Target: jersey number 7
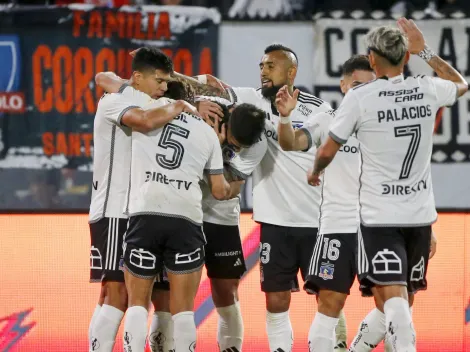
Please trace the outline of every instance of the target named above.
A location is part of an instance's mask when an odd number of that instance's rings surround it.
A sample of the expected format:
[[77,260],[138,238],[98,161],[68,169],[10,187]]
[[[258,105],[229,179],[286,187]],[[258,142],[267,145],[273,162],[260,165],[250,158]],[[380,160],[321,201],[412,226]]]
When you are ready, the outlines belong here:
[[158,146],[164,149],[171,149],[173,152],[170,158],[166,155],[158,153],[156,155],[156,160],[159,165],[164,169],[173,170],[179,168],[181,164],[184,154],[184,146],[177,140],[172,137],[180,136],[185,139],[188,139],[190,131],[186,129],[170,123],[168,123],[163,129],[160,139],[158,143]]
[[409,177],[411,171],[412,165],[416,156],[420,142],[421,136],[421,125],[409,125],[407,126],[403,126],[395,127],[394,131],[395,133],[395,137],[411,137],[410,143],[403,162],[401,170],[399,179],[405,179]]

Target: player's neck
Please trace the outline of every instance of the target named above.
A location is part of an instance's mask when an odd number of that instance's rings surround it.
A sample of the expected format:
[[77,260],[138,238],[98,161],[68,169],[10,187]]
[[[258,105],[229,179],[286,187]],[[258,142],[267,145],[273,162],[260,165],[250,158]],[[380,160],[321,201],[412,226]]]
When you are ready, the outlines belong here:
[[379,77],[377,78],[386,76],[384,77],[392,78],[400,75],[403,74],[403,68],[401,67],[396,68],[392,67],[387,67],[385,68],[376,68],[376,76]]

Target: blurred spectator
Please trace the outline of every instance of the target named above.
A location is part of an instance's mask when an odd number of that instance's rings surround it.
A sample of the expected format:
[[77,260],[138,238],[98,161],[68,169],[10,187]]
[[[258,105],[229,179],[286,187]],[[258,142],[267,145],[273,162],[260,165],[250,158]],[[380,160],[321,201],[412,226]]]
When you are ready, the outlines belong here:
[[56,184],[55,180],[48,180],[48,177],[44,175],[36,175],[32,180],[29,186],[29,190],[22,200],[21,202],[22,204],[21,208],[38,209],[55,209],[62,208],[63,206],[61,199],[58,194],[58,188]]
[[470,0],[438,0],[437,3],[437,10],[444,13],[449,13],[454,12],[460,10],[462,10],[468,13],[470,13]]

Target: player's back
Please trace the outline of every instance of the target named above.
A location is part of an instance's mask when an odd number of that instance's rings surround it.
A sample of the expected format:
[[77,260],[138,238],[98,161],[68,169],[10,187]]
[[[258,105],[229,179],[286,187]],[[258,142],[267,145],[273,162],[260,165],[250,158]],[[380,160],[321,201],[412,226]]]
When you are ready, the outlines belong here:
[[150,214],[185,218],[198,224],[202,223],[202,214],[201,205],[202,193],[199,183],[202,179],[204,172],[215,174],[222,174],[222,154],[217,136],[211,128],[200,118],[183,113],[162,128],[145,134],[133,132],[132,139],[132,161],[128,211],[131,216],[135,215]]
[[[382,78],[352,89],[351,98],[358,99],[360,111],[356,129],[362,157],[360,188],[361,221],[369,226],[376,224],[402,226],[413,226],[431,224],[437,219],[432,188],[430,163],[435,116],[443,101],[433,79],[429,77],[411,77],[404,79],[402,75],[388,79]],[[351,111],[353,115],[357,111]]]

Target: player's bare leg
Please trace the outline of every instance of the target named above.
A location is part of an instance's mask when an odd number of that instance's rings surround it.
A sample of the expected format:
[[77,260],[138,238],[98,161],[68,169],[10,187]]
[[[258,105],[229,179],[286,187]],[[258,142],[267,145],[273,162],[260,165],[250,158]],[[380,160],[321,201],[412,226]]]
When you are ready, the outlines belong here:
[[92,339],[91,340],[90,351],[95,351],[98,347],[100,351],[108,352],[112,352],[114,347],[115,341],[122,319],[127,308],[127,293],[125,285],[123,282],[111,281],[104,281],[102,285],[100,301],[102,301],[101,307],[92,327],[91,332]]
[[394,352],[416,352],[416,336],[412,322],[407,290],[406,286],[392,285],[394,286],[376,286],[371,289],[378,305],[383,301],[383,311],[385,315],[386,341]]
[[168,272],[168,277],[170,284],[170,311],[172,315],[174,326],[174,343],[176,352],[181,352],[194,351],[196,344],[196,327],[194,317],[194,301],[200,282],[202,272],[202,268],[194,272],[186,274],[179,274]]
[[228,350],[232,347],[241,352],[243,342],[244,330],[243,319],[241,313],[238,294],[239,279],[219,279],[213,278],[209,281],[211,282],[212,298],[219,316],[218,323],[218,328],[217,339],[220,351]]
[[267,333],[271,352],[276,352],[280,351],[291,352],[293,344],[293,331],[289,315],[289,310],[291,298],[291,291],[285,291],[281,292],[265,292],[266,300],[267,316],[266,320],[267,324]]
[[308,340],[309,340],[309,348],[311,352],[329,351],[333,351],[336,343],[336,327],[338,323],[339,317],[347,298],[347,294],[322,289],[319,292],[317,301],[318,305],[318,311],[314,319],[310,328]]
[[129,298],[129,306],[125,320],[123,340],[125,352],[144,352],[146,344],[147,329],[148,311],[154,279],[147,279],[136,277],[127,270],[125,270],[124,275]]
[[162,351],[167,352],[174,350],[173,329],[173,322],[170,310],[170,292],[165,290],[154,289],[152,293],[152,298],[151,298],[154,308],[154,312],[149,332],[149,345],[152,352],[158,352]]

